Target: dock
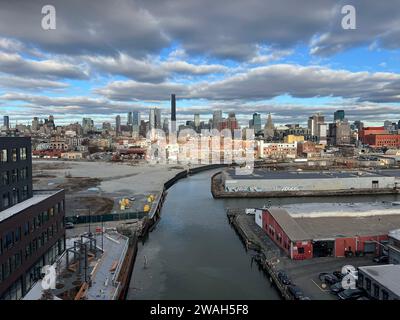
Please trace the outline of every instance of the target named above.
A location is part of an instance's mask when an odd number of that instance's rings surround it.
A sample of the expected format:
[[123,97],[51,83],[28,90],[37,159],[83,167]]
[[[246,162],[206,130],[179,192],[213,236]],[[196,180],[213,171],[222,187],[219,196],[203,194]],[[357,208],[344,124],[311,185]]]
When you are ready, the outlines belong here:
[[247,250],[252,250],[256,252],[252,259],[258,264],[259,268],[263,270],[269,277],[270,282],[276,287],[283,299],[288,300],[293,300],[293,298],[287,290],[286,286],[282,285],[277,276],[278,271],[275,265],[283,259],[288,259],[281,252],[279,248],[275,245],[265,232],[261,228],[255,224],[254,215],[250,215],[246,214],[244,209],[231,208],[233,209],[227,209],[228,220],[235,230],[243,242]]

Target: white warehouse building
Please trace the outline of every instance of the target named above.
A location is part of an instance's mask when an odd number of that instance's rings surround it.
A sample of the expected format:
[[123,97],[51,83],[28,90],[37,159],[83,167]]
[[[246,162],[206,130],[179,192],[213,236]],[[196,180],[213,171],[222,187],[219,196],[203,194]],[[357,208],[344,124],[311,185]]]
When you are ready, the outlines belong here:
[[318,191],[359,190],[366,189],[396,189],[400,181],[399,177],[400,171],[391,170],[388,173],[359,171],[326,171],[318,172],[296,171],[271,171],[263,169],[255,169],[252,175],[236,175],[234,170],[230,169],[223,172],[222,176],[224,192],[268,192],[303,191],[307,192]]

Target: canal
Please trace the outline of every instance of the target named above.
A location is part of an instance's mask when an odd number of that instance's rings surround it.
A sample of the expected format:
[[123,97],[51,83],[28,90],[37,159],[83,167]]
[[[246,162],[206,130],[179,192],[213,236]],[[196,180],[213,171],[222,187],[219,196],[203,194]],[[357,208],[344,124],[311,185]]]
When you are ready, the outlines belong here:
[[[226,208],[231,207],[261,207],[266,203],[267,199],[213,199],[210,190],[210,179],[215,170],[199,173],[179,181],[169,189],[162,211],[161,219],[145,243],[140,245],[127,299],[274,299],[279,299],[277,292],[270,284],[266,276],[255,265],[251,266],[251,253],[246,251],[239,238],[227,221]],[[398,195],[381,196],[377,197],[371,196],[362,196],[318,198],[287,198],[273,199],[270,204],[276,206],[298,202],[348,202],[389,201],[400,200]]]
[[128,299],[280,299],[274,288],[270,286],[268,279],[258,269],[256,263],[251,267],[251,254],[246,252],[239,238],[229,224],[226,215],[226,208],[231,200],[226,201],[213,199],[210,190],[210,177],[216,171],[206,171],[181,180],[169,189],[162,211],[162,216],[155,230],[149,234],[149,238],[144,245],[140,244],[129,292]]

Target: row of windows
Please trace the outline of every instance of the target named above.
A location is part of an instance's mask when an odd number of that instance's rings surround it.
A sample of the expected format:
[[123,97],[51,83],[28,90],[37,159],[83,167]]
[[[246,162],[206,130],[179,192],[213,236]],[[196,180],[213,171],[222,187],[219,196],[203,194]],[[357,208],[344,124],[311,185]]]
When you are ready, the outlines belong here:
[[[64,239],[59,239],[56,244],[51,247],[32,267],[15,282],[10,286],[0,299],[1,300],[17,300],[22,298],[32,287],[40,278],[43,265],[52,265],[56,260],[58,256],[64,252],[65,248]],[[0,269],[2,268],[0,265]]]
[[5,171],[0,174],[0,184],[4,186],[6,186],[15,183],[19,181],[24,181],[28,179],[29,177],[29,172],[27,167],[23,167],[25,168],[17,169],[13,169],[10,171]]
[[[59,213],[64,211],[64,200],[47,210],[41,213],[33,218],[33,220],[25,222],[24,225],[18,227],[14,230],[10,231],[1,237],[0,238],[0,255],[7,250],[9,250],[17,243],[21,240],[22,236],[27,236],[31,233],[38,229],[44,224],[50,220],[50,218]],[[58,225],[55,232],[58,233]],[[53,229],[50,234],[53,235]]]
[[9,157],[9,150],[7,149],[1,149],[0,152],[0,163],[15,162],[19,160],[26,160],[27,158],[27,148],[25,147],[21,147],[23,148],[13,148],[12,147],[11,152]]
[[11,192],[7,192],[3,193],[1,201],[2,201],[2,206],[3,210],[16,204],[22,201],[24,201],[28,199],[29,193],[29,189],[28,185],[26,185],[22,187],[22,191],[20,195],[19,188],[13,188]]
[[22,265],[22,260],[23,256],[25,261],[28,259],[49,242],[58,232],[60,228],[63,228],[63,222],[60,222],[60,224],[57,223],[53,224],[44,231],[42,233],[39,237],[34,238],[30,243],[26,245],[24,252],[21,250],[16,253],[7,259],[0,267],[0,283],[5,280]]
[[367,276],[364,280],[364,274],[359,274],[358,277],[358,286],[364,288],[364,281],[365,280],[366,289],[368,293],[376,299],[380,299],[380,294],[382,294],[382,300],[387,300],[389,299],[389,295],[387,291],[383,289],[381,289],[379,285],[375,283],[373,285],[371,279],[370,280]]

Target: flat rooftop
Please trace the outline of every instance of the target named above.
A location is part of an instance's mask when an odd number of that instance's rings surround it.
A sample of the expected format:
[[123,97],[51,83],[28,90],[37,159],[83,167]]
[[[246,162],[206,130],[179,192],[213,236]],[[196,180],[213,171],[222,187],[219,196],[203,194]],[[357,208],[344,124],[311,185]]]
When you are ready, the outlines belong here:
[[386,215],[382,216],[349,217],[330,217],[308,218],[296,218],[294,219],[312,239],[320,239],[344,237],[363,236],[385,235],[395,228],[400,226],[400,215]]
[[306,218],[327,217],[353,217],[372,216],[376,215],[380,216],[385,215],[393,215],[400,214],[400,202],[384,201],[354,202],[337,202],[322,202],[285,204],[280,207],[286,210],[295,218],[302,217]]
[[64,191],[62,190],[46,190],[44,191],[34,191],[33,197],[30,198],[13,206],[2,211],[0,211],[0,222],[1,222],[31,207],[36,205],[54,195],[58,193]]
[[346,178],[369,177],[399,176],[400,176],[400,170],[391,170],[392,173],[396,171],[396,175],[389,173],[381,174],[377,172],[363,171],[319,171],[321,172],[313,171],[274,171],[259,169],[254,169],[253,173],[249,175],[236,175],[234,169],[227,169],[226,172],[229,178],[234,179],[240,180],[253,179],[325,179]]
[[299,240],[297,241],[305,240],[310,240],[310,235],[298,224],[296,220],[292,218],[286,210],[278,208],[271,208],[268,210],[272,216],[277,222],[284,230],[291,240]]
[[339,216],[317,217],[297,217],[286,210],[282,208],[270,208],[268,210],[277,222],[283,229],[290,239],[294,241],[324,239],[331,239],[343,237],[366,236],[384,235],[395,229],[400,227],[400,214],[364,216]]
[[359,267],[359,269],[379,283],[390,291],[400,297],[400,281],[395,281],[400,279],[400,265],[375,265],[373,266],[369,266]]

